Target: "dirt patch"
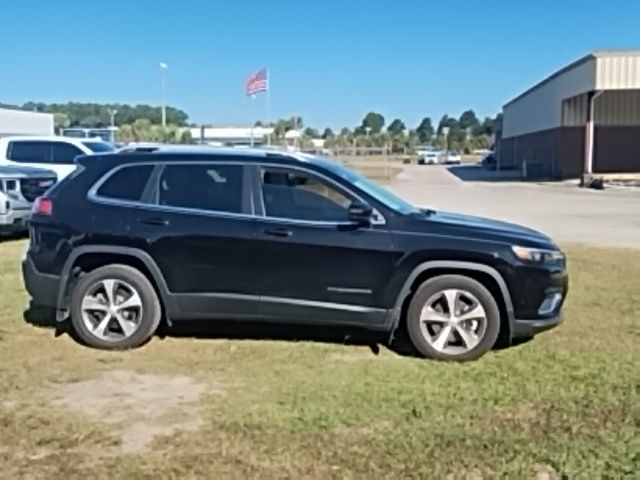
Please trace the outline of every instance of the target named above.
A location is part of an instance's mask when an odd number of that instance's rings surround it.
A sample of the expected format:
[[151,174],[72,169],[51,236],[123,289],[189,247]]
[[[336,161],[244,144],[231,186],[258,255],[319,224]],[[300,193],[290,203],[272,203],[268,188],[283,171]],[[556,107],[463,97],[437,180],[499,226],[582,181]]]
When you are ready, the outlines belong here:
[[50,391],[51,405],[83,414],[94,420],[113,425],[121,432],[122,448],[123,452],[135,452],[144,450],[156,436],[170,434],[178,430],[197,430],[202,423],[199,401],[205,393],[223,393],[219,390],[212,389],[188,376],[143,374],[130,371],[117,370],[106,372],[94,379],[57,386]]

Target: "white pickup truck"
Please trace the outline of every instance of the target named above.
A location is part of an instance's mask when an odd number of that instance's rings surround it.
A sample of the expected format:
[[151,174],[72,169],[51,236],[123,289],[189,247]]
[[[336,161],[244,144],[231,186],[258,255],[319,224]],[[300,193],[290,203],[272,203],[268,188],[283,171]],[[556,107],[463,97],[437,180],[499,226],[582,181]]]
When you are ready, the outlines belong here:
[[441,151],[437,150],[418,150],[418,165],[434,165],[442,163],[445,153]]
[[26,229],[26,221],[31,209],[34,200],[45,193],[48,189],[56,183],[57,179],[55,172],[49,170],[26,167],[6,166],[0,166],[0,235],[20,232]]
[[111,152],[116,150],[112,145],[97,138],[76,138],[52,136],[19,136],[0,138],[0,166],[20,166],[42,168],[54,171],[60,181],[76,168],[75,160],[76,156]]

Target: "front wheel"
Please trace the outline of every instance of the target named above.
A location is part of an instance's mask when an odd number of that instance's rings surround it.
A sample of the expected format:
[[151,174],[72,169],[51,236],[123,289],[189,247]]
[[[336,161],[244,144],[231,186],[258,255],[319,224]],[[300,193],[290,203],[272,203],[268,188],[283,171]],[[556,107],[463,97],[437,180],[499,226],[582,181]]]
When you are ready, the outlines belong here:
[[71,318],[75,333],[83,343],[93,347],[104,349],[123,349],[136,347],[148,340],[157,328],[161,317],[161,305],[151,282],[138,269],[125,265],[108,265],[94,270],[82,276],[73,288],[71,299]]
[[411,301],[407,314],[407,329],[411,340],[416,349],[426,357],[440,360],[467,361],[478,359],[494,346],[499,333],[500,327],[500,312],[495,299],[488,289],[479,282],[471,278],[459,275],[442,275],[428,280],[419,287]]

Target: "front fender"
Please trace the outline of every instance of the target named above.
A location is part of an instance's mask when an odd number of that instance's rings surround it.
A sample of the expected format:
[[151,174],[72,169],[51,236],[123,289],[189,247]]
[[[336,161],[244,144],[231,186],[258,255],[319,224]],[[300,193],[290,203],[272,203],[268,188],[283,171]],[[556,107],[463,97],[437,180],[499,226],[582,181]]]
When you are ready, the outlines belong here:
[[391,326],[391,330],[390,341],[392,341],[395,332],[400,324],[403,304],[412,292],[412,287],[418,277],[425,272],[432,270],[446,270],[451,273],[478,272],[489,275],[494,279],[499,288],[502,295],[507,316],[510,334],[514,329],[515,318],[513,304],[510,292],[504,279],[500,273],[493,267],[480,263],[464,261],[435,260],[423,262],[413,268],[411,272],[406,278],[402,287],[396,299],[394,306],[390,312],[390,317],[388,321]]

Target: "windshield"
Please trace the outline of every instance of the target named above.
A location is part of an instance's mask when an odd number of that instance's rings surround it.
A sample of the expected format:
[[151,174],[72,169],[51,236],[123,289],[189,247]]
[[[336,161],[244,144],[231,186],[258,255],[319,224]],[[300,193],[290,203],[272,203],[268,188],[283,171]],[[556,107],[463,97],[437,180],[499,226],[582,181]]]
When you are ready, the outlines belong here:
[[378,201],[394,211],[404,214],[420,213],[420,209],[414,206],[386,189],[379,184],[361,174],[333,161],[315,157],[313,162],[329,170],[333,173],[348,181]]
[[81,143],[88,148],[94,153],[102,153],[113,152],[115,151],[115,147],[109,143],[105,142],[95,141]]

